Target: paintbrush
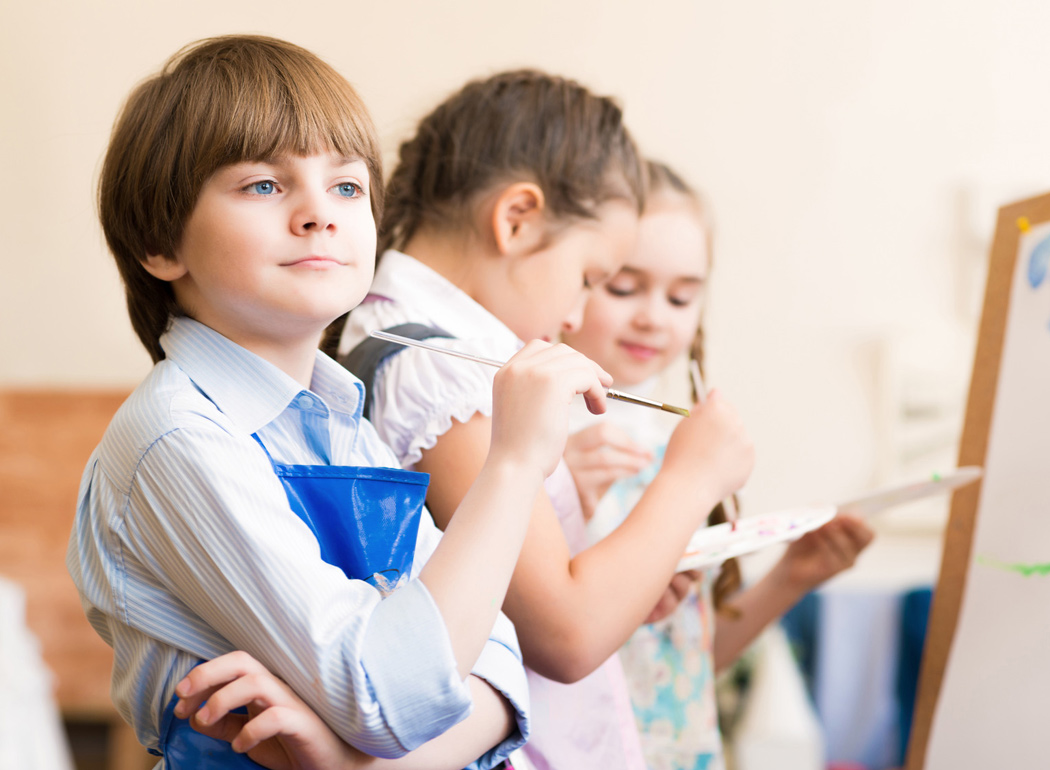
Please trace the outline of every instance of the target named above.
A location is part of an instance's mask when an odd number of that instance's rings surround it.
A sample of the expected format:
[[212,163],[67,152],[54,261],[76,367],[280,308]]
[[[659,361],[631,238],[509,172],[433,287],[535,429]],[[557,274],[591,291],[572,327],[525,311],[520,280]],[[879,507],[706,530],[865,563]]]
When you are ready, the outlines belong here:
[[[690,376],[697,403],[702,405],[706,400],[707,393],[705,385],[703,381],[698,362],[694,359],[690,358],[689,365]],[[727,520],[731,523],[731,530],[735,530],[739,514],[734,497],[731,495],[721,502],[725,511]]]
[[[370,336],[387,341],[440,353],[499,368],[503,366],[504,362],[448,348],[386,332],[378,330],[371,332]],[[689,417],[689,410],[684,408],[616,390],[608,387],[605,391],[607,397],[616,400],[657,409],[686,417]]]

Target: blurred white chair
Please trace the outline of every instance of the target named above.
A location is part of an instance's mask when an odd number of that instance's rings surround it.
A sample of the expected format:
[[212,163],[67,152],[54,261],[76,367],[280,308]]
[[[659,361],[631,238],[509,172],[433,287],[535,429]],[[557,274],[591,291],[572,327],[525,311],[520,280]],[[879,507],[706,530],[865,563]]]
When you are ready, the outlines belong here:
[[780,625],[773,625],[759,637],[755,664],[744,710],[734,734],[732,751],[735,770],[822,770],[825,766],[822,730],[784,632]]
[[52,678],[41,657],[39,644],[25,626],[25,593],[18,584],[0,578],[0,770],[74,770],[71,753],[54,698]]

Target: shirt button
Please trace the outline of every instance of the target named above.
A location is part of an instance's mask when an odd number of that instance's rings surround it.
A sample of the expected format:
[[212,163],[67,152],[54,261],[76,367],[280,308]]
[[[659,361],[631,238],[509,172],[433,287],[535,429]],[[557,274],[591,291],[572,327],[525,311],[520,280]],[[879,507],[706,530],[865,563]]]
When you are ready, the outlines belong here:
[[314,399],[309,395],[304,393],[299,395],[296,400],[296,404],[303,410],[309,410],[315,407]]

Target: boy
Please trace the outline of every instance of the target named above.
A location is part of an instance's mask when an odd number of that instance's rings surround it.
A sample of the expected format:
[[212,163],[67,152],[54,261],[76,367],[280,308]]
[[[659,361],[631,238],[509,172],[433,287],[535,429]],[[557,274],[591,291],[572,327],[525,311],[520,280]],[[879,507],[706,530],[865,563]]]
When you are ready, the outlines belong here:
[[[527,690],[513,628],[499,611],[523,539],[532,502],[564,448],[567,406],[573,394],[583,393],[596,410],[610,381],[600,369],[564,347],[532,343],[503,368],[496,383],[493,446],[486,469],[460,508],[464,523],[440,537],[425,511],[416,531],[419,475],[372,467],[397,466],[361,415],[362,385],[316,349],[323,330],[367,293],[374,265],[375,223],[382,198],[380,155],[370,118],[350,84],[308,51],[272,38],[237,36],[200,41],[175,55],[162,71],[134,90],[114,128],[100,180],[100,219],[123,278],[132,324],[157,365],[119,411],[85,469],[67,561],[91,623],[115,651],[112,697],[153,754],[164,755],[166,767],[238,767],[239,758],[222,742],[206,747],[174,712],[175,686],[198,663],[241,648],[287,682],[349,745],[378,757],[433,758],[428,766],[494,766],[528,737]],[[361,550],[379,565],[353,575],[339,549]],[[377,556],[370,539],[392,526],[408,533]],[[409,574],[385,600],[376,585],[376,573]],[[374,510],[357,491],[378,483],[384,498]],[[346,536],[355,518],[362,521],[362,537]]]

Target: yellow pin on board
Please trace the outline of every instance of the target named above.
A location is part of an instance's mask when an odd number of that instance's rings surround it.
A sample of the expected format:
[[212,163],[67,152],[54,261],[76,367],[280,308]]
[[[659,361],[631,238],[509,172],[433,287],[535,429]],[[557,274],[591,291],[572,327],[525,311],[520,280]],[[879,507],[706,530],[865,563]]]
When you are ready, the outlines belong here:
[[1029,221],[1027,217],[1022,216],[1017,219],[1016,223],[1018,228],[1022,232],[1028,232],[1031,226]]

